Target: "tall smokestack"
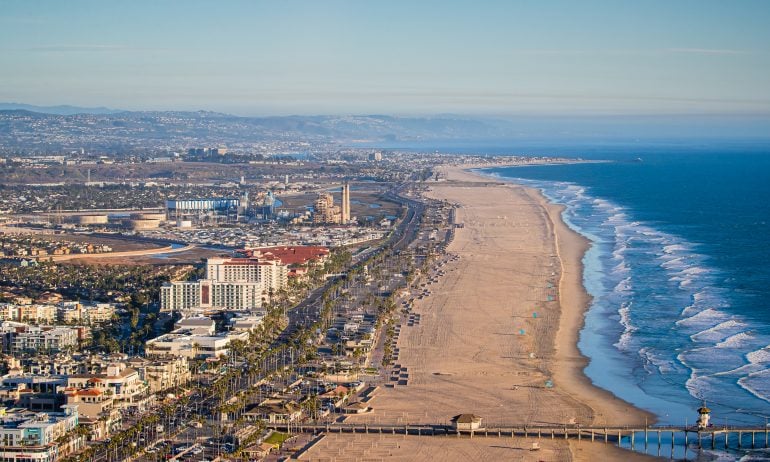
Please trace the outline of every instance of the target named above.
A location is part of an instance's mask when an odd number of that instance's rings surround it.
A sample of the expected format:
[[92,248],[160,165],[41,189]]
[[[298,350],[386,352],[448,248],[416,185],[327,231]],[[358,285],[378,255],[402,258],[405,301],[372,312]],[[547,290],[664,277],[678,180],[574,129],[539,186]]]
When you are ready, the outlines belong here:
[[342,223],[348,223],[350,220],[350,187],[349,183],[345,182],[342,187],[341,214],[341,219]]

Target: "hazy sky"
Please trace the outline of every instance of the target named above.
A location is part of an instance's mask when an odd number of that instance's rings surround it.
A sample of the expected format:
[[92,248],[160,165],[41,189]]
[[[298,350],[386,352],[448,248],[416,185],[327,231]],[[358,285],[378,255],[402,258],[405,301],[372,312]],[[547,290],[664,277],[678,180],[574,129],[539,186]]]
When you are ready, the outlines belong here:
[[244,114],[417,113],[521,114],[644,113],[770,113],[770,1],[618,1],[450,1],[399,0],[303,1],[76,1],[0,0],[0,101],[46,105],[67,104],[135,109],[206,109]]

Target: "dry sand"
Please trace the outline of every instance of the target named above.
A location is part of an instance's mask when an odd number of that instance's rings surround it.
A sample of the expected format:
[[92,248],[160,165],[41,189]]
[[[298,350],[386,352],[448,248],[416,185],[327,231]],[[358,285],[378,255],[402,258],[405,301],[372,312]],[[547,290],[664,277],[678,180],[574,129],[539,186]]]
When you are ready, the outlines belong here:
[[[456,215],[463,228],[458,229],[448,251],[459,256],[459,260],[445,266],[446,275],[429,287],[433,295],[417,303],[414,311],[422,317],[413,327],[402,325],[398,341],[400,373],[408,385],[381,389],[370,403],[374,412],[347,418],[349,422],[392,423],[448,423],[452,416],[462,413],[474,413],[483,417],[485,425],[539,425],[576,423],[582,426],[611,426],[640,425],[653,417],[591,384],[582,371],[587,362],[575,345],[589,299],[582,284],[582,257],[589,244],[583,237],[570,230],[560,219],[560,208],[547,202],[537,190],[514,185],[491,184],[488,180],[453,167],[444,171],[448,181],[431,185],[430,196],[459,204]],[[577,457],[590,457],[592,449],[584,449]],[[556,451],[567,450],[569,444],[562,442]],[[408,454],[402,455],[411,460],[421,460]],[[545,386],[550,379],[552,388]]]
[[370,461],[491,461],[567,461],[588,462],[622,460],[626,462],[639,462],[652,460],[652,458],[620,449],[614,446],[587,442],[568,442],[545,439],[538,441],[540,449],[535,451],[531,450],[534,440],[519,438],[475,437],[474,438],[397,436],[387,435],[344,434],[328,434],[298,459],[321,462]]

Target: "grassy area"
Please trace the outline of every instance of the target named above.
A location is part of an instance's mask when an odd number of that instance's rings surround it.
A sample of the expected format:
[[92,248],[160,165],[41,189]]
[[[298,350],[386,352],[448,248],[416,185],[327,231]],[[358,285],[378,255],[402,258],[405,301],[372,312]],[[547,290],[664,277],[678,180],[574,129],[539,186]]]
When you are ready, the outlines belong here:
[[277,432],[272,432],[264,441],[265,443],[272,444],[276,444],[280,446],[291,436],[287,433]]

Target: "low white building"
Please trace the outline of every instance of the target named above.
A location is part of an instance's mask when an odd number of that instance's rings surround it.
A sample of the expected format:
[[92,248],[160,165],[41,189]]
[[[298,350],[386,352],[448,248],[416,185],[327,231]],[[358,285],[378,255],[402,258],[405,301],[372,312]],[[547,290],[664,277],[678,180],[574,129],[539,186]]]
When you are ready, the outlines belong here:
[[247,315],[234,317],[230,322],[231,328],[232,331],[239,332],[244,331],[249,332],[253,331],[263,324],[265,316],[264,311]]
[[248,337],[248,332],[234,332],[215,335],[197,335],[185,329],[179,329],[175,331],[147,341],[145,345],[145,351],[148,356],[181,356],[189,359],[202,358],[216,358],[229,355],[231,341],[237,340],[246,341]]
[[216,325],[214,320],[208,317],[199,316],[199,317],[182,318],[174,324],[175,330],[184,329],[189,330],[192,334],[199,335],[214,335],[216,331]]

